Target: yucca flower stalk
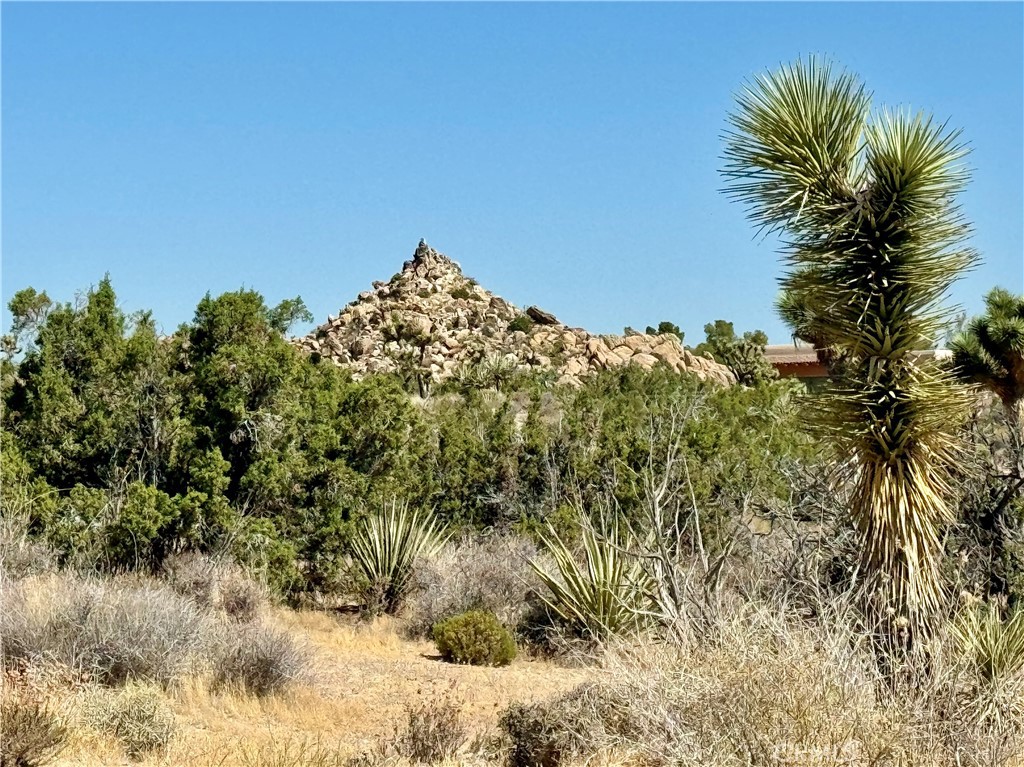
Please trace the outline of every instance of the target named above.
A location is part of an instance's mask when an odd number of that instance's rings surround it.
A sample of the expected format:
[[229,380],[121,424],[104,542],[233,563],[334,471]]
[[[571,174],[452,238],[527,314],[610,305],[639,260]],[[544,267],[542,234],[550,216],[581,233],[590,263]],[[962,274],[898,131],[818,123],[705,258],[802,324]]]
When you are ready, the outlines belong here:
[[366,583],[368,595],[368,609],[372,612],[394,613],[408,592],[415,564],[420,557],[436,554],[449,538],[432,513],[410,509],[408,503],[394,500],[377,515],[365,518],[353,538],[351,545],[353,561]]
[[957,451],[955,428],[968,407],[965,395],[939,363],[916,360],[911,352],[929,348],[949,317],[941,304],[953,280],[976,259],[962,244],[969,230],[953,200],[968,178],[961,162],[966,152],[958,133],[926,116],[886,110],[870,114],[870,95],[857,78],[815,58],[758,77],[742,91],[725,140],[726,193],[748,206],[750,218],[765,231],[779,231],[784,243],[783,309],[798,334],[830,349],[843,363],[835,368],[832,386],[811,402],[810,422],[832,439],[838,457],[851,469],[850,511],[863,537],[863,560],[871,593],[902,618],[927,618],[940,603],[939,526],[952,517],[946,501],[948,473]]

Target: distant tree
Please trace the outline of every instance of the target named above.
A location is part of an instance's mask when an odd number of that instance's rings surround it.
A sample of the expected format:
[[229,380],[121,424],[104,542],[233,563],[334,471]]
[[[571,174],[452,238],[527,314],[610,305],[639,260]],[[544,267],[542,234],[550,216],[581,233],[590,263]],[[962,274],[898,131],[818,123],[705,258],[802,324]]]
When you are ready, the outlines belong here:
[[4,336],[1,343],[3,352],[10,356],[19,353],[26,338],[30,341],[34,339],[39,327],[53,306],[52,302],[45,292],[39,293],[31,287],[16,292],[7,306],[12,314],[12,322],[9,334]]
[[722,320],[717,320],[704,326],[706,340],[693,349],[696,354],[709,357],[727,366],[736,376],[739,383],[748,386],[755,386],[775,379],[779,376],[773,365],[765,358],[764,353],[768,341],[766,334],[759,330],[745,332],[742,337],[738,337],[734,330],[733,323]]
[[813,423],[832,440],[837,454],[852,465],[851,513],[863,536],[863,559],[873,597],[915,623],[926,621],[939,607],[940,524],[952,518],[945,494],[956,455],[957,427],[966,413],[966,400],[952,378],[939,364],[921,363],[910,352],[930,345],[947,318],[940,304],[950,285],[976,256],[962,245],[968,231],[954,199],[968,178],[960,162],[966,152],[956,132],[924,115],[889,111],[870,116],[870,95],[855,75],[834,72],[830,64],[812,58],[759,76],[739,94],[725,151],[728,194],[749,207],[751,219],[764,230],[784,233],[788,271],[781,282],[796,334],[815,343],[836,349],[843,359],[843,373],[815,401]]
[[1024,295],[1015,295],[1002,287],[995,287],[985,297],[986,313],[971,320],[965,329],[954,338],[951,344],[955,372],[962,379],[980,384],[997,395],[1018,429],[1024,429]]
[[313,321],[313,316],[304,303],[298,295],[295,299],[284,299],[275,307],[269,309],[267,313],[268,322],[271,327],[281,333],[287,333],[296,322],[303,322],[308,323]]
[[684,332],[675,324],[668,321],[661,321],[657,327],[647,326],[645,332],[649,335],[664,335],[668,334],[675,335],[681,344],[684,339]]

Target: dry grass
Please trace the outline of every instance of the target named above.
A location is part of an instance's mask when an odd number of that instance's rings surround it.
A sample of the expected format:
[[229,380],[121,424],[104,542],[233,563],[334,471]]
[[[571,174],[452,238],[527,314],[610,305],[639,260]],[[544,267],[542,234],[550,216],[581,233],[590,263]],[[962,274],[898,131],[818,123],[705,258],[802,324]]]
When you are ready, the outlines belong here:
[[[149,755],[131,764],[198,767],[231,767],[323,765],[343,764],[347,759],[375,751],[409,721],[409,710],[424,710],[453,692],[464,702],[462,721],[471,740],[494,731],[498,713],[515,699],[536,700],[558,694],[584,681],[590,672],[563,668],[544,661],[520,660],[505,668],[456,666],[439,661],[430,642],[404,640],[402,623],[385,617],[368,623],[343,622],[327,613],[274,608],[267,614],[267,623],[313,648],[315,677],[282,693],[258,697],[231,690],[217,690],[207,677],[195,677],[164,693],[176,716],[177,734],[164,753]],[[74,729],[67,749],[55,764],[65,767],[95,767],[130,764],[118,742],[83,725]],[[54,693],[54,704],[74,709],[78,706],[73,692]],[[467,753],[450,763],[479,762],[480,758]]]
[[131,680],[153,681],[167,686],[196,671],[214,654],[221,637],[215,620],[205,611],[157,581],[145,579],[110,579],[50,574],[6,584],[0,596],[0,639],[5,659],[43,660],[60,664],[105,683],[116,684]]
[[[153,706],[173,712],[175,736],[163,748],[136,751],[140,765],[201,767],[396,767],[416,760],[451,765],[512,763],[513,767],[558,767],[582,764],[715,767],[1024,767],[1024,724],[1018,715],[1024,687],[1021,664],[1003,664],[997,695],[984,700],[1000,707],[1001,717],[977,716],[985,666],[950,634],[938,633],[928,651],[927,674],[883,668],[851,604],[841,594],[804,590],[794,610],[790,583],[747,571],[744,589],[734,586],[735,572],[711,601],[684,604],[679,614],[686,625],[668,641],[649,636],[611,642],[585,666],[572,669],[543,660],[520,658],[505,668],[462,666],[441,662],[432,643],[409,637],[407,622],[387,617],[361,622],[350,616],[267,607],[259,624],[240,624],[148,581],[69,581],[75,588],[59,589],[59,576],[22,580],[1,596],[18,610],[0,617],[17,640],[18,672],[5,674],[6,689],[34,694],[67,723],[68,743],[57,765],[90,767],[130,764],[125,745],[86,716],[90,701],[103,696],[89,654],[96,643],[78,641],[80,626],[121,626],[115,637],[160,635],[156,629],[140,632],[110,619],[105,604],[112,598],[124,620],[139,615],[139,599],[124,595],[140,583],[173,611],[158,608],[155,617],[199,614],[221,626],[210,659],[170,685],[149,687]],[[308,648],[312,669],[285,687],[256,695],[242,687],[218,685],[215,668],[225,631],[287,638],[289,646]],[[66,655],[79,671],[52,664]],[[498,739],[500,720],[506,733],[503,747]],[[153,618],[153,627],[177,625]],[[86,612],[68,606],[90,604]]]
[[[770,604],[750,604],[742,611],[722,618],[708,635],[685,645],[643,642],[608,647],[595,682],[531,706],[514,706],[503,714],[502,724],[513,767],[556,767],[600,760],[618,764],[651,764],[690,767],[1007,767],[1024,764],[1024,733],[1019,722],[1004,722],[998,727],[983,726],[974,719],[971,680],[955,656],[938,644],[931,653],[931,674],[895,692],[882,676],[867,640],[839,617],[827,624],[797,623]],[[1019,677],[1014,686],[1018,697],[1024,690]]]

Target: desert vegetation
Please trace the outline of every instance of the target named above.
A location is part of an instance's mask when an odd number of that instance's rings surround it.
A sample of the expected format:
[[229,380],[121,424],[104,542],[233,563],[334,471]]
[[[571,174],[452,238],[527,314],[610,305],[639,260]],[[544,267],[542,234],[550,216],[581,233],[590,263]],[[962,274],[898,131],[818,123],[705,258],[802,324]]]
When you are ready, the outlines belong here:
[[[727,182],[759,224],[783,230],[788,239],[782,315],[830,361],[831,382],[819,391],[777,376],[761,355],[765,335],[710,322],[698,351],[727,364],[737,381],[729,387],[657,365],[611,367],[572,385],[489,358],[432,388],[407,371],[361,377],[288,341],[288,327],[308,314],[299,298],[272,307],[248,289],[201,300],[191,321],[164,338],[149,314],[125,315],[108,278],[69,304],[29,288],[15,295],[2,366],[0,578],[1,767],[119,763],[259,766],[424,764],[764,766],[873,765],[947,767],[1024,764],[1024,438],[1020,424],[1023,299],[1002,289],[988,295],[986,315],[966,324],[949,359],[919,357],[949,323],[939,299],[970,259],[955,199],[962,177],[958,138],[926,119],[870,110],[859,80],[812,60],[757,79],[740,95],[727,148]],[[678,326],[662,321],[656,331],[683,338]]]

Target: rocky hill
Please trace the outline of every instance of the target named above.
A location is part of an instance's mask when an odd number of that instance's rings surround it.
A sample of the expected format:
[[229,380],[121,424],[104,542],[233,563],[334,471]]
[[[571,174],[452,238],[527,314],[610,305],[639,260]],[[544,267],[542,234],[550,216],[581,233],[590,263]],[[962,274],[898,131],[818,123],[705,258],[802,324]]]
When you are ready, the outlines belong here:
[[357,377],[367,373],[400,371],[413,372],[426,383],[467,375],[481,367],[500,370],[555,369],[562,383],[578,384],[581,378],[599,370],[633,363],[647,369],[662,363],[681,373],[685,372],[729,386],[735,379],[728,368],[683,349],[675,335],[593,335],[582,329],[567,326],[535,306],[523,310],[488,291],[463,274],[460,265],[421,241],[413,256],[389,282],[374,282],[372,290],[366,291],[306,337],[295,340],[300,348],[351,369]]

